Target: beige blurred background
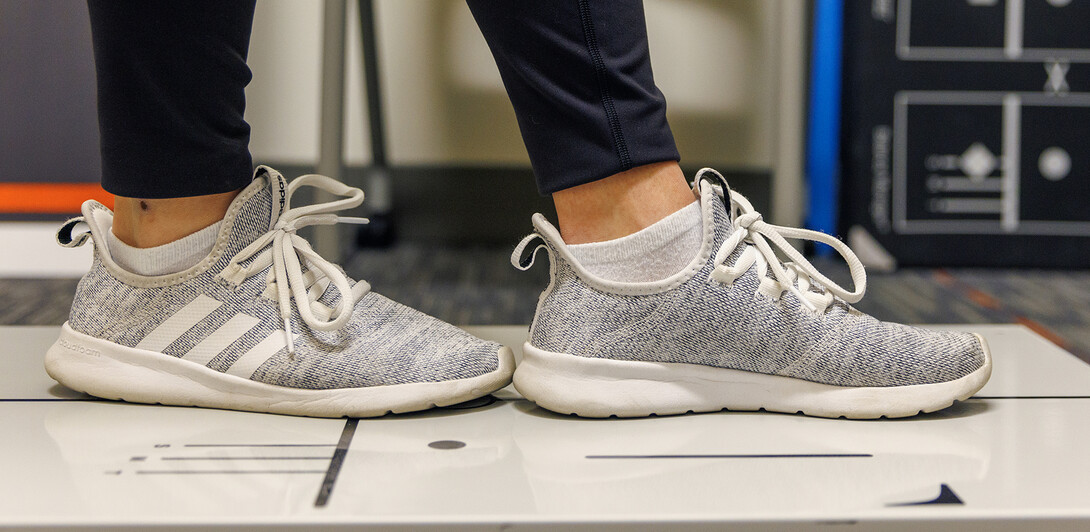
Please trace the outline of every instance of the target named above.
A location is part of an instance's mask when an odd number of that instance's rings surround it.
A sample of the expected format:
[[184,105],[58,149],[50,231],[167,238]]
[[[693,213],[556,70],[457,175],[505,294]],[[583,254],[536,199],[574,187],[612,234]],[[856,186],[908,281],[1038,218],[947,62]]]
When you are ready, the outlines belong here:
[[[777,173],[772,210],[782,223],[797,222],[800,197],[801,132],[806,2],[799,0],[649,0],[645,2],[652,60],[657,82],[668,99],[668,116],[685,163],[762,170]],[[465,3],[460,0],[377,0],[375,4],[389,156],[393,165],[529,165],[513,113],[490,53]],[[289,0],[263,0],[258,3],[249,61],[255,77],[248,91],[247,118],[253,126],[252,147],[255,161],[304,166],[315,165],[319,151],[319,114],[321,74],[322,2]],[[348,2],[345,163],[350,166],[366,165],[370,160],[362,82],[358,15],[355,2]]]

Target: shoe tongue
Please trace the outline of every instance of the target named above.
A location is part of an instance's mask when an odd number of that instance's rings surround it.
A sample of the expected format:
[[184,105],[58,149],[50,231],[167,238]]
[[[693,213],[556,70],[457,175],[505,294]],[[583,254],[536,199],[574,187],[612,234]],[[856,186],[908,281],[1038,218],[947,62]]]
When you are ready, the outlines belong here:
[[286,207],[287,182],[280,173],[270,168],[262,166],[256,169],[253,180],[239,195],[230,208],[228,218],[234,212],[226,257],[230,258],[261,236],[268,232],[276,223]]
[[[707,206],[710,211],[710,218],[716,233],[716,244],[718,245],[725,241],[733,229],[729,210],[727,200],[720,196],[709,181],[701,181],[698,186],[701,198],[702,207]],[[705,213],[706,222],[709,218]]]
[[268,181],[267,189],[271,197],[271,211],[269,229],[274,226],[287,207],[287,180],[277,171],[269,167],[261,166],[256,171],[258,176],[264,176]]

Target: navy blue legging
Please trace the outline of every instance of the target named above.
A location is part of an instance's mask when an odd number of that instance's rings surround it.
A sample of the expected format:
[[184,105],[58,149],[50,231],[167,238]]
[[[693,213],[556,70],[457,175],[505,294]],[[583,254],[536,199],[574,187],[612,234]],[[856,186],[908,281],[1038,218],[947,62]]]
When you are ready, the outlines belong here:
[[[209,0],[178,2],[150,2],[146,0],[88,0],[97,72],[104,189],[116,195],[140,198],[182,197],[227,192],[246,186],[250,179],[249,126],[244,120],[244,89],[252,77],[246,62],[255,0]],[[654,83],[649,57],[643,8],[641,0],[468,0],[469,6],[491,49],[514,108],[540,191],[545,194],[602,178],[641,165],[680,158],[665,116],[665,99]]]

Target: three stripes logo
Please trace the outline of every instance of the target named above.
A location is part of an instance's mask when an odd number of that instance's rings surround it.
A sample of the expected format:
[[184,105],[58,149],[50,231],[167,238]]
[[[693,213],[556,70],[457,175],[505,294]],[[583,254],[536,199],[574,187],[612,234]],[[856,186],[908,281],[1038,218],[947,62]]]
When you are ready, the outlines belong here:
[[[194,327],[204,321],[214,312],[222,307],[223,303],[204,295],[200,295],[163,322],[154,329],[137,344],[135,348],[158,352],[162,352]],[[241,313],[237,313],[189,349],[181,358],[201,365],[206,366],[217,356],[260,324],[261,319]],[[248,379],[267,360],[287,346],[283,332],[275,329],[239,356],[225,372],[228,374]]]

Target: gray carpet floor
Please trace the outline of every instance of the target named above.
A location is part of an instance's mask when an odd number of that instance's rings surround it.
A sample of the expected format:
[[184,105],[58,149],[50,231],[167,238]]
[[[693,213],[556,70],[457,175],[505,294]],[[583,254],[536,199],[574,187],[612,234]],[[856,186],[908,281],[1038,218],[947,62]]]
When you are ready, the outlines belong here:
[[[880,319],[905,323],[1022,323],[1090,363],[1090,271],[1057,271],[978,269],[906,269],[886,274],[869,273],[867,295],[856,307]],[[538,295],[548,280],[548,266],[541,263],[529,272],[516,271],[508,262],[509,249],[436,247],[406,243],[387,250],[367,250],[356,254],[344,263],[352,277],[367,279],[375,290],[391,298],[455,324],[470,325],[503,324],[526,324],[531,321]],[[65,321],[77,280],[0,279],[0,324],[56,325]],[[819,269],[846,287],[849,279],[846,266],[828,260],[816,261]]]

